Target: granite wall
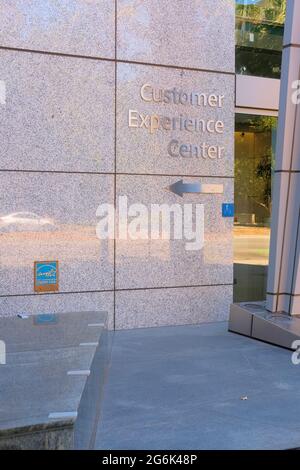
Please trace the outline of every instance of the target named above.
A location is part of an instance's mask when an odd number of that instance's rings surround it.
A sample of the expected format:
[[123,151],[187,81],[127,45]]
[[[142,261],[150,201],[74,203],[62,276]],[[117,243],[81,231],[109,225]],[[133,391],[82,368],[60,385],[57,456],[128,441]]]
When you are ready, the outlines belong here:
[[[20,313],[59,312],[100,309],[109,311],[109,326],[116,329],[205,322],[227,319],[232,296],[232,217],[222,217],[222,203],[233,203],[234,75],[234,0],[228,0],[46,0],[40,3],[33,0],[1,0],[0,8],[0,316]],[[119,236],[117,213],[114,220],[115,239],[99,239],[95,232],[100,217],[96,213],[99,204],[119,205],[119,196],[127,197],[129,206],[140,203],[151,211],[151,204],[186,205],[202,204],[204,208],[204,247],[192,251],[186,250],[187,240],[161,236],[157,239],[142,233],[134,239]],[[59,292],[34,293],[33,263],[42,260],[59,260]],[[215,194],[188,193],[181,196],[170,191],[169,186],[181,180],[187,183],[222,185],[223,191]]]

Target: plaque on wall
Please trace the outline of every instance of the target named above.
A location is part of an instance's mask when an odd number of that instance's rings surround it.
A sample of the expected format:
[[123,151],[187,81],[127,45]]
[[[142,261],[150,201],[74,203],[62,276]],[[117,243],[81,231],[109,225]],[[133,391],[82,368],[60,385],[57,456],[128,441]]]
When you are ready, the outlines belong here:
[[58,275],[58,261],[35,261],[34,264],[34,292],[53,292],[59,290]]

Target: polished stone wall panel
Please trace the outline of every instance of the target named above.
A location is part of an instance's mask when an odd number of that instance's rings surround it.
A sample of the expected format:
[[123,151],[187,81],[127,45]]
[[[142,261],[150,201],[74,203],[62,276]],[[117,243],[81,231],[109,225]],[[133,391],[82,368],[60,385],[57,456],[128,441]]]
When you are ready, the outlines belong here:
[[[48,0],[44,2],[3,0],[0,5],[0,225],[0,315],[63,312],[85,310],[108,310],[109,328],[113,328],[115,314],[117,329],[226,320],[232,298],[232,218],[222,218],[221,203],[233,202],[234,126],[234,0],[192,0],[187,2],[180,0],[117,0]],[[97,208],[100,203],[112,203],[122,195],[127,195],[129,204],[141,203],[150,209],[150,204],[203,203],[205,207],[205,245],[201,251],[186,251],[186,240],[116,240],[116,254],[113,242],[96,238]],[[179,130],[150,132],[144,128],[128,127],[128,109],[137,110],[143,120],[147,115],[219,120],[224,121],[224,133],[216,134]],[[158,89],[224,95],[222,107],[147,102],[141,99],[141,86],[146,83]],[[60,292],[56,294],[33,294],[33,261],[59,259]],[[224,158],[169,156],[167,146],[173,138],[181,144],[196,146],[204,142],[224,147]],[[208,183],[224,184],[224,195],[186,195],[182,198],[170,192],[168,186],[182,178],[187,182],[201,181]],[[115,7],[117,7],[117,44],[115,44]],[[20,219],[28,211],[30,222]],[[111,62],[116,58],[123,62]]]
[[0,104],[0,169],[47,171],[94,172],[114,172],[114,65],[110,62],[8,51],[0,50],[0,79],[5,85],[5,103]]
[[0,295],[33,294],[33,269],[34,261],[51,260],[59,260],[59,288],[61,292],[71,292],[113,289],[113,241],[99,240],[96,235],[96,209],[100,203],[113,202],[113,175],[89,175],[38,173],[0,172],[1,203],[0,214]]
[[[118,64],[117,79],[117,172],[149,174],[157,174],[227,176],[233,176],[234,140],[234,77],[229,75],[190,71],[177,70],[150,66],[126,64]],[[182,117],[190,119],[222,121],[224,125],[223,133],[216,133],[185,130],[180,130],[180,122],[175,122],[176,130],[166,130],[161,128],[151,134],[150,118],[147,119],[148,128],[144,126],[140,115],[146,116],[155,115],[162,117],[178,118]],[[147,89],[144,95],[149,100],[151,96],[151,89],[155,90],[155,97],[159,96],[160,90],[171,90],[175,88],[179,92],[187,93],[189,100],[192,93],[203,93],[207,96],[200,99],[201,105],[147,102],[141,98],[141,87],[146,84],[152,87]],[[198,156],[170,156],[168,146],[172,140],[177,140],[180,144],[195,145],[199,146],[204,143],[211,146],[224,147],[221,158],[213,158]],[[203,101],[213,94],[219,96],[224,96],[220,102],[222,106],[202,106]],[[140,127],[129,127],[129,110],[134,111],[131,123]],[[192,96],[193,103],[198,102]]]
[[[133,204],[143,204],[148,210],[146,222],[151,220],[151,204],[167,204],[169,208],[176,203],[183,212],[185,204],[193,204],[194,214],[196,204],[204,204],[204,249],[193,251],[187,251],[187,236],[180,240],[175,240],[173,234],[174,220],[171,221],[171,235],[170,240],[150,239],[150,228],[143,234],[144,226],[141,230],[141,236],[136,241],[129,236],[127,240],[119,238],[117,226],[116,257],[116,287],[120,289],[157,287],[222,284],[228,284],[233,282],[233,272],[232,233],[233,223],[232,218],[222,218],[222,203],[233,202],[233,179],[193,178],[185,178],[183,182],[196,182],[200,180],[204,183],[223,184],[224,188],[224,194],[185,194],[183,198],[173,193],[168,189],[170,185],[176,182],[179,178],[173,177],[118,175],[117,180],[117,203],[120,196],[128,196],[128,209]],[[134,221],[134,217],[128,216],[128,222]]]
[[34,0],[0,0],[0,46],[87,56],[114,58],[115,52],[114,42],[115,38],[115,2],[111,0],[44,0],[40,1]]
[[235,4],[233,0],[166,0],[162,2],[158,0],[117,0],[117,55],[118,59],[204,69],[223,71],[234,73],[234,54],[235,40],[234,36]]
[[220,321],[226,321],[228,318],[229,307],[232,302],[232,286],[215,286],[213,287],[192,287],[169,289],[139,290],[135,291],[124,291],[116,293],[116,329],[128,329],[146,327],[154,327],[172,325],[181,325]]

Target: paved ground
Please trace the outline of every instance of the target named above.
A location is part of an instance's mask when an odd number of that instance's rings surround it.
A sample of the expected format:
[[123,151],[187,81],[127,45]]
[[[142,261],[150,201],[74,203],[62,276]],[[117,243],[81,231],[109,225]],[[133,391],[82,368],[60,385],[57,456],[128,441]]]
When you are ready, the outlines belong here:
[[[97,449],[281,449],[300,447],[300,366],[291,365],[291,352],[226,332],[227,323],[181,327],[173,327],[115,332],[111,367],[104,395],[102,422],[98,430]],[[242,401],[241,396],[247,396],[248,400]]]
[[254,265],[267,266],[269,262],[270,229],[263,227],[248,227],[234,226],[234,259],[235,263]]

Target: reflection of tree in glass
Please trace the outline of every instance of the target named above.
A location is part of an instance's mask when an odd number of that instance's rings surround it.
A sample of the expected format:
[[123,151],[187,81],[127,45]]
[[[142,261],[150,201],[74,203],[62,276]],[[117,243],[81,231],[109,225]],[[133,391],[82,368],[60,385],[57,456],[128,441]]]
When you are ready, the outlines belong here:
[[263,0],[258,4],[236,4],[236,14],[238,17],[242,17],[246,19],[253,20],[262,21],[266,20],[275,23],[280,24],[284,24],[285,16],[286,4],[286,0]]
[[271,195],[272,173],[275,157],[274,153],[277,119],[273,117],[265,116],[259,116],[241,115],[237,114],[236,129],[235,184],[235,196],[237,211],[241,213],[255,214],[256,222],[259,223],[268,224],[271,212]]
[[258,202],[261,206],[265,208],[269,211],[271,210],[271,177],[272,171],[271,154],[263,155],[260,162],[257,166],[256,171],[256,175],[263,180],[264,186],[263,198],[263,202]]
[[262,0],[257,3],[245,5],[241,4],[236,4],[236,42],[237,50],[236,59],[237,73],[251,75],[280,78],[281,60],[281,56],[286,5],[286,0]]
[[[261,156],[261,160],[258,164],[256,170],[256,176],[262,180],[264,185],[263,198],[263,202],[258,203],[266,208],[270,214],[271,210],[271,189],[272,185],[271,180],[272,174],[272,170],[274,166],[275,160],[274,150],[272,146],[271,146],[266,154]],[[252,124],[256,132],[270,132],[276,129],[277,123],[274,117],[261,116],[259,120],[254,121]]]

